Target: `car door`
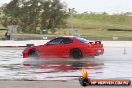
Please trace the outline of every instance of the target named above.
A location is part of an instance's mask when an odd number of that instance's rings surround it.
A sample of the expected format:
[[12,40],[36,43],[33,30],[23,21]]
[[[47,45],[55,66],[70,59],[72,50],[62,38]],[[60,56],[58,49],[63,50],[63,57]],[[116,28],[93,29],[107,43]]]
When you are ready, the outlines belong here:
[[43,51],[43,55],[46,57],[60,57],[58,55],[60,52],[61,47],[62,49],[62,42],[63,38],[58,38],[54,39],[49,42],[44,46]]
[[61,52],[57,54],[62,57],[67,57],[69,54],[69,50],[73,47],[73,43],[72,45],[73,41],[71,39],[67,38],[63,38],[63,40],[62,40],[60,45],[59,46],[59,52]]

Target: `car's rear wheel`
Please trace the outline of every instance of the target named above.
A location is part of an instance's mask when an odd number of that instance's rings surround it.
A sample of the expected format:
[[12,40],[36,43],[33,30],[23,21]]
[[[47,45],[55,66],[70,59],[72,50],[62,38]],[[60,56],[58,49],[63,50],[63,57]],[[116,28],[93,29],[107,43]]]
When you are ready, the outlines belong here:
[[70,57],[74,59],[78,59],[82,58],[82,52],[78,49],[73,49],[72,51],[71,49],[70,56]]
[[34,58],[38,57],[38,53],[36,49],[31,49],[28,54],[28,57],[36,57]]

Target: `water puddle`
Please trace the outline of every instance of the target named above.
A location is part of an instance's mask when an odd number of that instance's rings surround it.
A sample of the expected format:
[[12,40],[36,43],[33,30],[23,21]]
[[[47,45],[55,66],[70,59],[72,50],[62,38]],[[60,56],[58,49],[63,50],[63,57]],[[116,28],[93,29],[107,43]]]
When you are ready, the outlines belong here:
[[132,48],[127,48],[127,52],[124,56],[123,52],[123,48],[105,48],[105,54],[101,56],[98,56],[94,58],[87,58],[79,60],[70,59],[66,58],[54,59],[56,58],[48,59],[43,58],[37,59],[30,58],[24,59],[22,57],[22,52],[24,48],[0,48],[0,79],[3,80],[67,80],[77,80],[81,75],[81,68],[83,67],[88,71],[90,78],[99,79],[117,78],[120,79],[120,78],[127,79],[132,79],[132,55]]

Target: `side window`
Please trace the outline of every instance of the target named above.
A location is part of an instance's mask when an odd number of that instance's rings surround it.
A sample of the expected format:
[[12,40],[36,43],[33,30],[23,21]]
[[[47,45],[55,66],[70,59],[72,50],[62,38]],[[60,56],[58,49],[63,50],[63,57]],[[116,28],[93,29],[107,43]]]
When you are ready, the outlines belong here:
[[57,39],[53,39],[53,40],[48,43],[50,44],[60,44],[61,43],[63,39],[61,38],[55,38]]
[[82,43],[85,43],[90,41],[80,37],[75,37],[76,40]]
[[68,44],[72,43],[72,40],[68,38],[64,38],[62,41],[63,44]]

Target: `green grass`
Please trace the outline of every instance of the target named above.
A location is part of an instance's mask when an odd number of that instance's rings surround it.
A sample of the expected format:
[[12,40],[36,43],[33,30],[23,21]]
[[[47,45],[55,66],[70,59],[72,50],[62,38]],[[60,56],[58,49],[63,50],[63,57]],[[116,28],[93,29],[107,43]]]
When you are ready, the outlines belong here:
[[[60,32],[56,32],[56,34],[65,35],[69,35],[70,30],[71,31],[73,35],[77,35],[88,36],[94,36],[107,37],[111,37],[115,36],[122,37],[132,37],[132,32],[122,31],[109,31],[105,30],[93,29],[79,29],[75,28],[73,29],[61,29],[61,31]],[[72,32],[71,30],[76,30]]]
[[[113,36],[115,36],[119,37],[119,40],[132,40],[132,32],[124,31],[108,31],[108,29],[113,29],[128,30],[132,30],[132,23],[129,23],[128,20],[128,16],[124,14],[113,15],[103,14],[72,14],[72,15],[67,21],[68,24],[67,24],[69,28],[77,29],[77,31],[76,35],[82,35],[87,36],[94,39],[111,40]],[[65,30],[62,30],[66,32],[64,33],[68,33],[68,32],[66,28]]]
[[[122,32],[116,31],[108,31],[104,30],[92,29],[74,29],[72,30],[76,30],[72,32],[72,35],[76,35],[87,36],[89,39],[94,40],[112,40],[114,36],[115,37],[118,37],[119,39],[117,40],[132,40],[132,32],[126,32],[120,31]],[[69,29],[61,29],[60,35],[65,35],[63,34],[69,35]]]
[[67,23],[68,27],[72,27],[71,26],[75,28],[86,29],[91,29],[89,28],[98,29],[131,29],[132,27],[131,23],[130,25],[128,21],[128,16],[126,15],[120,15],[122,14],[118,15],[114,15],[102,14],[73,14],[72,16],[68,18]]

